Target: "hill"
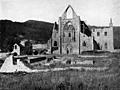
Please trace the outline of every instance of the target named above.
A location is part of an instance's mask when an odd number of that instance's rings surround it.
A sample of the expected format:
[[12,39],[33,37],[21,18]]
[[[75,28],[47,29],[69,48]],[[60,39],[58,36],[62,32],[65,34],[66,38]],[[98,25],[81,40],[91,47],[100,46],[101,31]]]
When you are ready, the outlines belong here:
[[19,41],[23,39],[28,39],[33,40],[37,42],[44,43],[46,43],[51,36],[53,27],[53,23],[46,22],[40,21],[38,21],[30,20],[22,23],[18,22],[13,22],[9,20],[0,20],[0,48],[3,49],[5,50],[3,51],[7,51],[13,43],[17,42],[21,42]]

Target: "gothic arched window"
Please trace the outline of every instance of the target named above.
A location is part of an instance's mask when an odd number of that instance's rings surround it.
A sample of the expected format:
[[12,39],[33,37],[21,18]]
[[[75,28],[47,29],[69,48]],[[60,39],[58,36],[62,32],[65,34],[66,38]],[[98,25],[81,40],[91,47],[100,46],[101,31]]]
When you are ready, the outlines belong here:
[[74,42],[75,40],[75,30],[74,32]]
[[66,31],[70,30],[73,31],[71,30],[75,30],[75,29],[71,21],[68,21],[64,26],[63,30],[68,30]]
[[71,33],[70,32],[68,36],[71,37]]
[[73,12],[72,8],[68,8],[67,11],[66,16],[68,19],[73,18]]
[[[70,21],[66,22],[66,23],[63,28],[63,34],[64,40],[63,38],[64,42],[71,41],[69,42],[75,41],[75,28],[72,22],[73,21]],[[65,32],[65,36],[64,34]],[[69,37],[69,41],[68,39]]]
[[82,44],[82,46],[86,46],[86,43],[85,40]]

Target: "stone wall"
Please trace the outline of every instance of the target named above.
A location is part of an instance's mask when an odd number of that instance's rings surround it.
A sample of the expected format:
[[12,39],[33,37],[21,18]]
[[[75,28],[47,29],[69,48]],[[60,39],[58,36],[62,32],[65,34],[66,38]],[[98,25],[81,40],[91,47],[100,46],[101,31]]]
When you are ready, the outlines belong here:
[[113,28],[111,27],[102,27],[104,28],[99,27],[101,28],[96,28],[92,29],[93,35],[93,36],[95,40],[99,45],[101,50],[108,51],[113,51],[114,50],[113,41]]
[[81,49],[80,47],[81,52],[84,51],[89,51],[93,50],[93,37],[87,37],[85,34],[81,33],[80,37],[81,35],[80,39],[81,37],[80,45],[81,43]]
[[[89,37],[86,35],[82,33],[80,33],[81,31],[81,21],[79,16],[77,16],[77,15],[71,6],[69,5],[65,11],[62,15],[63,16],[59,17],[59,29],[57,30],[53,29],[52,39],[51,42],[52,40],[51,44],[52,42],[52,47],[58,47],[58,51],[54,51],[53,53],[62,54],[79,54],[83,51],[86,51],[93,50],[93,38],[91,36]],[[72,16],[74,17],[70,18],[67,18],[67,12],[70,8],[72,12]],[[86,45],[84,47],[82,44],[84,41]],[[55,46],[55,41],[58,44],[56,45]],[[83,29],[82,31],[84,31]]]

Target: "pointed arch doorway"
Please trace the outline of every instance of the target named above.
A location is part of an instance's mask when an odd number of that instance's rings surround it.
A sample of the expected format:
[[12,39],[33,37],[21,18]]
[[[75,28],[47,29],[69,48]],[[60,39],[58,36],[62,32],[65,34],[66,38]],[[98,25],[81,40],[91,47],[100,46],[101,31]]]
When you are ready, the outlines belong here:
[[73,50],[73,49],[72,45],[68,44],[67,46],[66,44],[66,54],[72,54]]

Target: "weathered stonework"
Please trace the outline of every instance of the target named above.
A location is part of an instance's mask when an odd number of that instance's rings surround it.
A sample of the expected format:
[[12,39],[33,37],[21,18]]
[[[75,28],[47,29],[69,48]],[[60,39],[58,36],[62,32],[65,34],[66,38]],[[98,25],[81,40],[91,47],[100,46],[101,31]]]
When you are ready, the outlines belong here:
[[[59,25],[58,29],[55,28],[54,27],[52,36],[51,41],[51,48],[56,49],[57,49],[58,46],[58,50],[51,51],[52,53],[59,54],[79,54],[83,51],[86,51],[93,50],[93,40],[92,36],[89,36],[89,37],[83,33],[80,32],[82,31],[80,30],[85,31],[81,29],[85,29],[83,28],[81,28],[81,21],[79,16],[77,16],[77,15],[71,6],[69,5],[61,17],[59,17],[59,22],[58,27]],[[72,17],[70,18],[67,17],[67,12],[70,8],[72,11]]]
[[110,22],[109,27],[101,27],[93,28],[92,31],[93,32],[93,36],[95,40],[98,44],[100,48],[100,50],[105,51],[111,51],[111,53],[114,49],[114,47],[113,42],[114,44],[113,39],[113,27],[112,20],[110,20]]

